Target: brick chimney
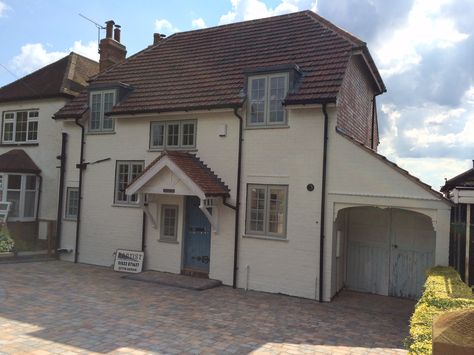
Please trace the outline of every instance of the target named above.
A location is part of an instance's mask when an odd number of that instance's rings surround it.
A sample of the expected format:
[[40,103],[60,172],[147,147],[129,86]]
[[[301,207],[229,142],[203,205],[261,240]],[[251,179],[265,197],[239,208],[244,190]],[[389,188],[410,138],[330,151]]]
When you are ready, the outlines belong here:
[[166,37],[166,35],[158,33],[154,33],[153,38],[154,39],[153,44],[154,45],[158,44],[160,41]]
[[111,66],[115,64],[119,63],[125,60],[127,51],[125,46],[120,43],[120,36],[121,28],[119,25],[115,25],[115,21],[111,20],[106,22],[106,37],[101,40],[99,46],[100,59],[99,64],[100,73],[101,72],[107,69]]

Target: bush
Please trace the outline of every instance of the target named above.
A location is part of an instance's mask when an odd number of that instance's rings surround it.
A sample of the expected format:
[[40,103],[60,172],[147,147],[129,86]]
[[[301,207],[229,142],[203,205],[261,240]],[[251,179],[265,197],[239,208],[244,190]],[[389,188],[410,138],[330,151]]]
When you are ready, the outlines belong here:
[[14,246],[14,242],[10,235],[8,229],[4,226],[3,225],[0,229],[0,252],[8,252],[12,250]]
[[424,286],[424,292],[416,306],[415,311],[410,320],[410,335],[407,340],[407,347],[410,354],[432,354],[432,323],[435,316],[444,312],[459,309],[474,307],[474,297],[471,290],[465,283],[461,281],[459,274],[451,267],[441,267],[437,266],[427,271],[427,279]]

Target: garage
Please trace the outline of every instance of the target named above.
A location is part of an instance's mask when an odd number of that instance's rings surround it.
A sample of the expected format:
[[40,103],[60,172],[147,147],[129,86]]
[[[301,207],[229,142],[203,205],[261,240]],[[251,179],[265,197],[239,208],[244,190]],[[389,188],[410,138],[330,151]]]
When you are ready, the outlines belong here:
[[377,294],[416,299],[421,295],[426,269],[435,265],[436,234],[430,217],[420,213],[408,210],[396,208],[380,208],[368,206],[346,208],[340,210],[335,224],[336,226],[339,251],[336,256],[338,272],[340,286],[352,290]]

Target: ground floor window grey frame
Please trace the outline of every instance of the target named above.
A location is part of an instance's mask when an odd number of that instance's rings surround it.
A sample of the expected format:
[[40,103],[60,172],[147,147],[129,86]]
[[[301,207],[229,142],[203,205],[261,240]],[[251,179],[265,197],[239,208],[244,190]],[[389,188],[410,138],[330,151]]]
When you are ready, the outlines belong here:
[[[251,235],[285,239],[287,235],[288,203],[288,185],[247,184],[246,227],[246,235]],[[282,223],[281,231],[276,232],[271,228],[270,224],[275,222]],[[257,192],[256,201],[253,195],[253,191]],[[280,199],[277,197],[279,193]]]
[[160,238],[161,241],[167,241],[176,242],[177,240],[178,229],[179,209],[179,205],[162,205],[161,208]]
[[79,203],[79,191],[78,187],[67,187],[65,211],[64,218],[68,220],[77,220],[78,209]]

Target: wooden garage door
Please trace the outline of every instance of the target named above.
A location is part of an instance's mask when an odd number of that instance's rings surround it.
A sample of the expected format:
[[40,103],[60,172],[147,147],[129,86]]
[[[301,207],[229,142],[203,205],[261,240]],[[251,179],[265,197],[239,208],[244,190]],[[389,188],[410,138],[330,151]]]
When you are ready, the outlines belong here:
[[364,292],[410,298],[416,298],[420,296],[425,276],[425,270],[434,265],[435,234],[429,218],[425,216],[414,212],[396,209],[379,209],[371,207],[358,207],[350,209],[348,216],[347,233],[348,237],[347,260],[347,276],[346,285],[348,289]]

